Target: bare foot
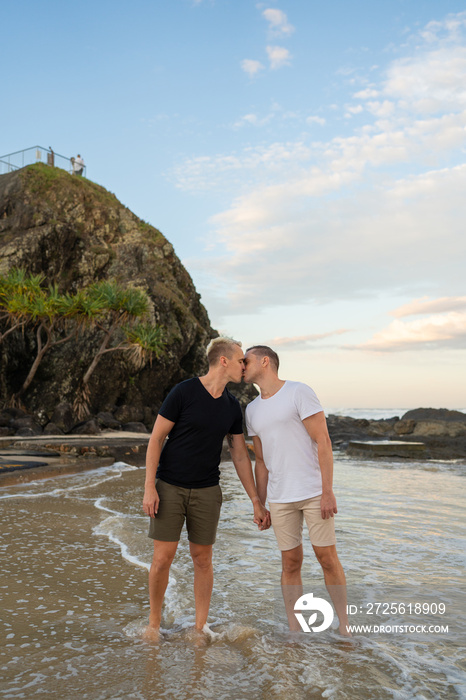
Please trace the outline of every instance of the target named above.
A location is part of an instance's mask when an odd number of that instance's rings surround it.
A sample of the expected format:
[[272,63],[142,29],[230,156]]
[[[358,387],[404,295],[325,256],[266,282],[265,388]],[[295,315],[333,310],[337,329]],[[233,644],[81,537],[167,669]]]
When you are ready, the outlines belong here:
[[156,643],[160,641],[160,632],[159,628],[149,625],[143,630],[142,637],[144,640]]
[[341,635],[348,638],[352,638],[352,636],[351,632],[347,629],[347,625],[345,624],[343,624],[339,626],[339,631]]
[[209,637],[203,629],[191,628],[187,633],[187,637],[189,641],[191,641],[194,646],[198,648],[206,647],[209,643]]

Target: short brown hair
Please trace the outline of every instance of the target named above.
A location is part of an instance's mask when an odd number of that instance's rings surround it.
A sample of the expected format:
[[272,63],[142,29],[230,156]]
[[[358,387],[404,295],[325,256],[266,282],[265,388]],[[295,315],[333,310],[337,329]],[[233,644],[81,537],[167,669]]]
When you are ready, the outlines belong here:
[[257,345],[251,347],[246,350],[246,353],[251,351],[254,355],[264,357],[268,357],[275,370],[278,372],[279,366],[279,358],[277,353],[273,349],[268,346],[262,345]]
[[241,342],[228,337],[224,337],[220,336],[211,340],[206,350],[207,359],[210,367],[219,363],[220,357],[224,356],[231,359],[234,349],[242,346]]

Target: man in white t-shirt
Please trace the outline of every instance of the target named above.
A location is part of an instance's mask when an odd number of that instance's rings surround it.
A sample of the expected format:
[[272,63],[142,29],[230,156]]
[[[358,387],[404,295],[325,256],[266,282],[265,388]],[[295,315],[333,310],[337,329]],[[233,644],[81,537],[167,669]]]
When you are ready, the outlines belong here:
[[72,159],[73,170],[73,174],[79,176],[83,176],[84,164],[85,166],[84,161],[79,153],[76,158]]
[[333,462],[332,447],[323,410],[315,393],[309,386],[299,382],[281,380],[278,376],[279,357],[269,346],[255,346],[246,350],[243,374],[244,382],[258,384],[261,394],[246,407],[246,422],[248,434],[252,436],[256,459],[255,471],[258,495],[262,503],[268,500],[273,527],[282,556],[282,587],[290,629],[296,631],[301,629],[294,614],[294,604],[302,593],[301,567],[303,560],[302,533],[304,519],[306,520],[313,549],[324,573],[325,582],[338,616],[340,633],[347,636],[346,583],[344,572],[337,555],[334,520],[337,509],[333,488]]

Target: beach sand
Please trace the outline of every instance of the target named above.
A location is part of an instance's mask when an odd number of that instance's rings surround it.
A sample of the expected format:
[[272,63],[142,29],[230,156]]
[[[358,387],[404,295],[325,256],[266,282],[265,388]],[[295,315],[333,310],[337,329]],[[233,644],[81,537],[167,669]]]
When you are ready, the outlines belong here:
[[[223,509],[214,556],[215,581],[209,623],[215,635],[200,639],[192,633],[194,618],[191,565],[188,544],[183,535],[173,566],[164,609],[161,641],[157,645],[142,640],[148,616],[147,574],[153,545],[147,536],[148,521],[141,510],[144,470],[122,464],[3,488],[0,493],[2,540],[1,618],[3,639],[1,692],[5,698],[142,698],[261,700],[317,698],[461,698],[465,690],[463,669],[464,635],[450,615],[451,634],[436,636],[361,635],[349,643],[331,629],[319,635],[289,636],[280,618],[278,588],[280,561],[272,532],[257,533],[250,506],[230,462],[222,464]],[[371,591],[406,578],[425,592],[433,580],[448,583],[450,600],[463,591],[460,572],[459,542],[464,533],[464,517],[456,521],[454,534],[459,545],[446,552],[443,533],[451,518],[451,504],[463,479],[457,467],[429,464],[429,469],[403,466],[360,465],[348,459],[336,465],[336,479],[342,494],[337,528],[340,556],[350,582],[364,583]],[[305,584],[319,594],[322,576],[306,543]],[[429,494],[436,493],[436,511],[428,511]]]

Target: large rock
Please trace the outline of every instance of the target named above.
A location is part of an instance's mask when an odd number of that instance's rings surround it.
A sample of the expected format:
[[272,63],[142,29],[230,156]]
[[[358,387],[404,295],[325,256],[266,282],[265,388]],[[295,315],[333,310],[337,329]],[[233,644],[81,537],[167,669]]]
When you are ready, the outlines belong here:
[[466,422],[440,421],[418,421],[412,434],[416,436],[445,437],[449,437],[454,438],[466,436]]
[[402,416],[402,420],[427,421],[444,421],[466,423],[466,413],[457,410],[425,408],[417,408],[409,411]]
[[142,407],[124,405],[119,407],[115,410],[114,415],[115,419],[120,423],[141,422],[144,418],[144,411]]
[[[348,449],[352,455],[363,456],[382,456],[383,444],[388,442],[388,450],[398,449],[395,443],[401,436],[405,442],[423,442],[425,450],[414,447],[419,457],[422,453],[425,458],[453,459],[466,458],[466,414],[458,411],[449,411],[445,409],[416,409],[405,414],[400,420],[396,417],[377,421],[332,415],[328,416],[327,423],[334,448]],[[354,444],[349,447],[351,442],[367,443],[363,448]],[[375,443],[372,438],[385,438]],[[371,448],[371,444],[377,444],[376,450]],[[409,451],[410,447],[402,449]]]
[[[6,273],[11,267],[21,267],[32,273],[42,273],[63,292],[74,292],[96,281],[115,278],[120,284],[137,286],[147,292],[151,301],[151,320],[165,328],[166,348],[161,358],[138,369],[123,351],[104,355],[90,381],[90,411],[92,415],[125,405],[144,410],[139,419],[149,423],[169,390],[178,381],[204,372],[206,368],[205,349],[209,339],[216,336],[190,276],[161,232],[139,219],[104,188],[83,178],[76,178],[59,169],[37,164],[0,177],[0,273]],[[53,349],[46,355],[32,384],[21,398],[28,412],[45,411],[50,417],[59,402],[73,403],[81,378],[101,340],[98,329]],[[4,343],[0,355],[0,385],[4,398],[19,390],[35,355],[36,341],[33,332],[11,334]],[[64,430],[63,426],[52,417],[52,421]]]
[[71,405],[66,402],[61,402],[55,409],[52,414],[51,419],[51,423],[59,428],[62,432],[66,433],[70,431],[76,422]]

